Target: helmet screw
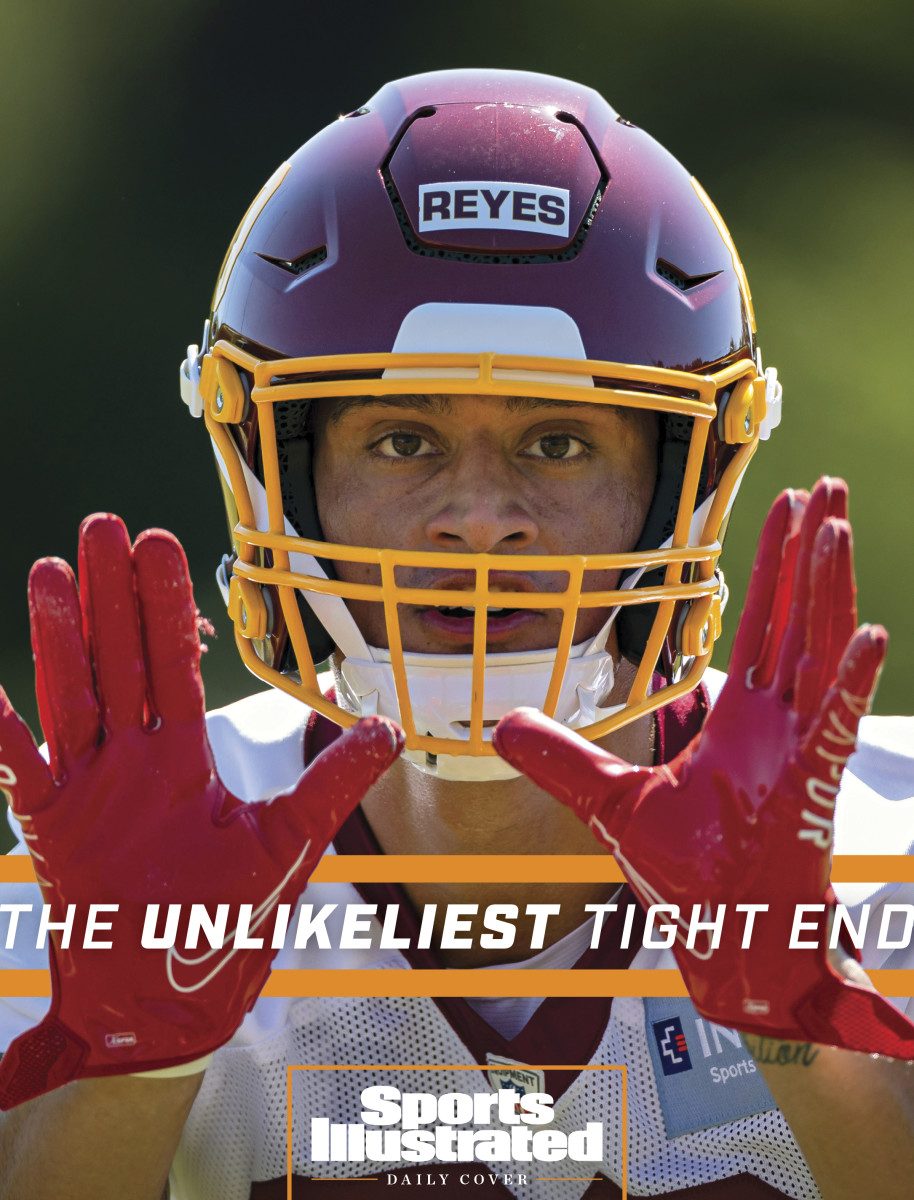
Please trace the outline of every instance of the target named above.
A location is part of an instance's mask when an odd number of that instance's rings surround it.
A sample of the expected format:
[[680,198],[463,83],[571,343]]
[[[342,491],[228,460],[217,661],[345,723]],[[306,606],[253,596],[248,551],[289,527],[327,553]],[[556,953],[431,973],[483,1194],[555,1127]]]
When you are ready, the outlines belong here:
[[222,412],[224,405],[224,398],[222,389],[218,388],[216,392],[215,401],[215,408],[217,412]]
[[246,607],[242,602],[240,614],[241,618],[241,627],[246,628],[248,620],[248,616]]
[[751,432],[752,424],[751,408],[746,414],[744,425],[745,431],[747,434]]

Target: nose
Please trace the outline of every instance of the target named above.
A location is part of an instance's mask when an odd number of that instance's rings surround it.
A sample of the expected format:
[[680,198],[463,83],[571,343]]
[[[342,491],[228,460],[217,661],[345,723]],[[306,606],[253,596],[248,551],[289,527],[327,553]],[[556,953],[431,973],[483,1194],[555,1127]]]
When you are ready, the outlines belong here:
[[428,539],[438,549],[465,553],[520,552],[530,547],[537,540],[539,529],[524,495],[521,481],[497,448],[476,443],[458,456],[443,472],[444,496],[426,528]]

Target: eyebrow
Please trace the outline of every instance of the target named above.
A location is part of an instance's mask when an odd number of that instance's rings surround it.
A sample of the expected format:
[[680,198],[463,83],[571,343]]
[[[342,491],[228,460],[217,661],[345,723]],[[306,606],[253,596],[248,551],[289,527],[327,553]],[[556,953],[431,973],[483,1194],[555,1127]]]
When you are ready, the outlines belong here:
[[[448,415],[453,411],[452,398],[449,394],[401,394],[397,395],[342,397],[334,399],[328,415],[330,423],[337,425],[352,408],[385,407],[409,409],[430,415]],[[523,413],[544,407],[557,408],[578,408],[582,406],[606,408],[606,405],[593,405],[587,401],[566,400],[511,395],[504,397],[509,411]],[[619,408],[620,414],[629,415],[625,408]]]

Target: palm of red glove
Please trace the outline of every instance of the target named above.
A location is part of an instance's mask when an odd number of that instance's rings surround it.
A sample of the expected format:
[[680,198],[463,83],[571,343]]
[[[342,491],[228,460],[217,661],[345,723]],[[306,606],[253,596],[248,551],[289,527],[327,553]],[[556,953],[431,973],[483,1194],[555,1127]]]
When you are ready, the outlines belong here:
[[[643,905],[677,905],[679,914],[674,952],[695,1007],[706,1018],[748,1032],[914,1058],[914,1027],[878,994],[839,976],[828,960],[829,915],[835,902],[829,883],[833,812],[843,766],[854,748],[858,723],[868,708],[884,655],[886,636],[880,627],[857,629],[845,485],[822,480],[811,495],[786,493],[775,504],[763,530],[745,609],[732,653],[730,677],[701,734],[673,762],[657,768],[633,768],[536,713],[521,711],[504,719],[494,735],[498,753],[577,813],[613,853]],[[818,927],[796,930],[797,943],[817,943],[817,948],[790,947],[798,905],[821,906],[799,916]],[[694,921],[709,925],[720,915],[719,934],[689,927]],[[764,906],[739,913],[737,905]]]
[[[43,1022],[14,1041],[0,1064],[0,1107],[7,1108],[75,1078],[136,1072],[192,1062],[228,1041],[270,976],[272,917],[278,904],[294,904],[326,846],[360,799],[400,752],[403,737],[393,723],[375,717],[362,722],[326,750],[292,791],[258,804],[243,804],[219,781],[206,735],[196,612],[183,553],[173,536],[158,530],[142,535],[132,552],[122,523],[108,515],[88,519],[80,534],[80,593],[68,566],[58,560],[41,560],[32,571],[30,597],[39,704],[50,753],[50,767],[41,758],[28,731],[0,691],[0,743],[5,782],[31,852],[44,897],[58,923],[75,904],[76,919],[68,948],[58,932],[51,944],[52,1002]],[[168,904],[203,905],[211,919],[227,904],[226,936],[220,948],[183,949],[140,948],[147,905],[158,903],[160,934]],[[118,904],[118,912],[100,914],[113,928],[94,935],[111,948],[85,948],[82,926],[90,904]],[[262,947],[235,947],[238,916],[245,917],[248,941],[262,938]]]

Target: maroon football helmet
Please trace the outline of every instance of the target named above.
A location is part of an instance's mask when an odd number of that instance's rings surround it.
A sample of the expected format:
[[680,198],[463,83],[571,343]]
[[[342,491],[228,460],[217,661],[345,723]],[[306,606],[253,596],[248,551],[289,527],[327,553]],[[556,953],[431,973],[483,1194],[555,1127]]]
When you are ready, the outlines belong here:
[[[237,230],[220,273],[202,348],[190,347],[181,387],[194,415],[205,414],[223,483],[235,551],[223,562],[222,579],[243,659],[253,672],[345,725],[369,710],[396,716],[405,726],[409,760],[444,777],[493,778],[505,769],[490,745],[491,724],[517,703],[532,703],[594,739],[696,685],[718,634],[724,588],[717,564],[723,531],[743,469],[779,416],[780,390],[774,371],[762,375],[749,289],[731,237],[703,189],[670,154],[588,88],[549,76],[515,71],[450,70],[398,80],[312,138],[265,185]],[[475,611],[493,603],[487,579],[505,557],[326,545],[311,480],[313,399],[408,392],[532,396],[652,409],[660,431],[655,495],[638,545],[626,554],[512,556],[513,570],[567,572],[568,587],[547,600],[564,615],[559,647],[528,654],[485,654],[485,618],[476,621],[473,655],[421,655],[402,648],[396,603],[415,602],[397,582],[398,564],[474,572],[475,590],[462,598]],[[387,646],[368,646],[345,605],[356,596],[385,605]],[[604,607],[614,622],[613,654],[607,650],[608,624],[599,638],[575,645],[575,615],[580,607]],[[376,581],[358,591],[334,577],[333,562],[374,563]],[[322,697],[314,667],[332,654],[337,668],[336,701]],[[586,572],[620,570],[623,582],[611,593],[587,591]],[[612,679],[621,655],[636,667],[622,697]],[[524,596],[499,591],[496,605],[525,607]],[[454,597],[429,590],[425,603],[442,606]]]

